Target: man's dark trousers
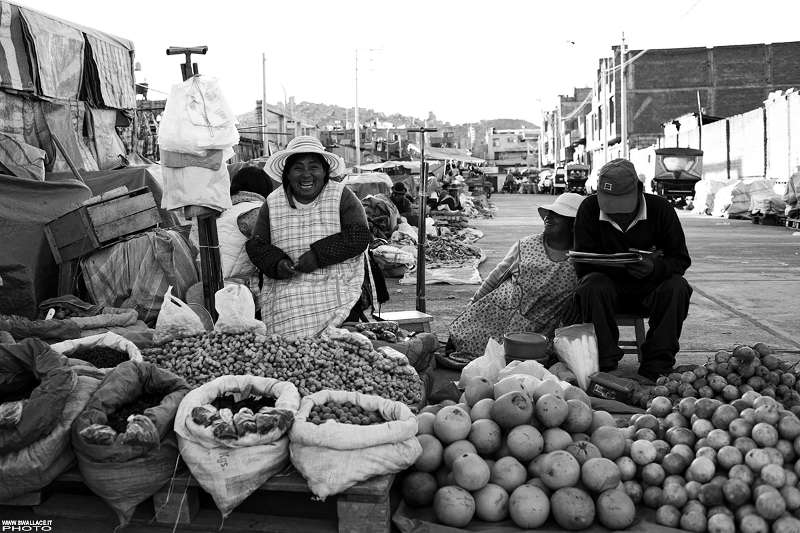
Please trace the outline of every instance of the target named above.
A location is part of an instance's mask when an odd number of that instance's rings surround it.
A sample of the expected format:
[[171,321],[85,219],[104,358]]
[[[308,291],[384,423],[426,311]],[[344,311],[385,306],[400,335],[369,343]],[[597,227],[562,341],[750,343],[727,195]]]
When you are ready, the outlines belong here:
[[598,347],[600,371],[614,369],[624,354],[618,345],[619,331],[615,318],[615,314],[634,313],[645,313],[649,315],[649,326],[642,349],[642,358],[639,373],[648,377],[669,373],[674,365],[683,323],[687,316],[692,289],[683,276],[674,275],[660,282],[634,279],[614,279],[603,273],[592,272],[580,279],[576,294],[577,304],[584,322],[594,323]]

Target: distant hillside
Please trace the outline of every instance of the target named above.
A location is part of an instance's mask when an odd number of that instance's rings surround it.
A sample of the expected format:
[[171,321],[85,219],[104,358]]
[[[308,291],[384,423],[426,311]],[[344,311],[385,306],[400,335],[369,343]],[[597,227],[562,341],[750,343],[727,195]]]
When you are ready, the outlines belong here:
[[[303,101],[295,104],[294,108],[296,116],[309,123],[317,125],[322,128],[338,122],[343,125],[346,121],[353,122],[353,109],[336,105],[316,103]],[[365,108],[359,108],[359,120],[361,124],[368,124],[374,121],[383,122],[390,122],[397,126],[404,126],[421,125],[425,120],[421,118],[403,115],[398,113],[388,114]],[[536,127],[533,123],[519,119],[502,118],[500,119],[482,120],[478,123],[471,123],[480,129],[484,129],[493,127],[502,129],[529,128]],[[456,126],[447,122],[438,120],[433,113],[429,113],[427,121],[429,127]]]
[[502,118],[504,119],[481,120],[479,125],[484,128],[512,129],[529,128],[538,128],[538,126],[533,123],[519,119],[510,119]]

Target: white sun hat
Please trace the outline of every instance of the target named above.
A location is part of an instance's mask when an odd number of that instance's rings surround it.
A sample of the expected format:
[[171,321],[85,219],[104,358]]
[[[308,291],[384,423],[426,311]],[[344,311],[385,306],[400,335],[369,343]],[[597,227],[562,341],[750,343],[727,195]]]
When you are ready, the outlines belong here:
[[344,160],[339,156],[325,150],[322,144],[317,138],[310,136],[298,136],[291,140],[285,149],[277,152],[269,157],[266,162],[264,168],[265,172],[272,178],[280,182],[281,181],[284,168],[287,158],[295,154],[310,153],[319,154],[326,160],[330,167],[330,176],[338,176],[343,172],[346,166]]
[[566,217],[575,218],[578,210],[578,208],[585,198],[584,196],[576,193],[564,193],[559,195],[552,204],[541,206],[538,208],[540,216],[543,218],[547,214],[543,211],[549,211]]

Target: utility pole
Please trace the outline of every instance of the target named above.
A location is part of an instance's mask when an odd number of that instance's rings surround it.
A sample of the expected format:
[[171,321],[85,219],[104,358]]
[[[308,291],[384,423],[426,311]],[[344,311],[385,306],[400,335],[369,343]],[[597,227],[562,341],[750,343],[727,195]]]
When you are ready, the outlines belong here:
[[361,163],[360,142],[359,108],[358,99],[358,48],[355,51],[355,100],[354,121],[355,143],[355,149],[356,153],[355,155],[356,167],[359,167]]
[[424,126],[420,128],[413,128],[406,130],[410,133],[413,132],[418,134],[421,139],[420,145],[421,155],[420,173],[419,208],[418,236],[416,290],[417,288],[416,305],[417,311],[426,312],[425,267],[426,213],[428,192],[427,189],[427,167],[425,159],[425,133],[439,131],[435,128],[428,128]]
[[607,92],[609,75],[607,58],[603,58],[601,70],[601,95],[602,101],[600,106],[603,120],[601,120],[603,151],[603,164],[608,163],[608,125],[610,125],[610,119],[608,115],[608,96]]
[[622,42],[620,52],[621,57],[620,80],[621,89],[620,93],[621,97],[620,107],[621,121],[621,126],[622,154],[623,158],[627,159],[629,155],[628,136],[627,94],[626,79],[626,62],[627,48],[625,40],[624,31],[622,34]]
[[261,121],[262,154],[265,158],[269,156],[269,150],[267,132],[267,112],[266,89],[266,54],[262,52],[262,96]]

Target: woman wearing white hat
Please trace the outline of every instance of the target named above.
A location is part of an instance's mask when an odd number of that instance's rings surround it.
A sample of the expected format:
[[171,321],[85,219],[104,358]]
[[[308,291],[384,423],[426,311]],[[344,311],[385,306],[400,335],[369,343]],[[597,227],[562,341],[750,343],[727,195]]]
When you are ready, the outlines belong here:
[[553,203],[537,208],[544,222],[544,232],[526,237],[514,244],[505,257],[493,270],[472,298],[464,311],[454,320],[449,329],[451,346],[467,358],[483,355],[488,339],[492,338],[502,343],[504,334],[510,332],[534,332],[551,337],[569,306],[577,283],[577,277],[572,263],[567,260],[567,253],[573,243],[573,226],[577,210],[584,197],[574,193],[566,193],[557,197]]
[[308,136],[299,136],[290,141],[285,150],[276,153],[267,160],[264,170],[273,178],[281,181],[283,186],[269,195],[260,212],[253,234],[246,247],[249,256],[264,276],[261,294],[261,316],[269,332],[292,337],[315,336],[328,326],[341,324],[361,297],[365,273],[364,255],[371,239],[365,211],[355,194],[339,182],[329,179],[344,170],[344,161],[338,156],[326,151],[318,139]]

